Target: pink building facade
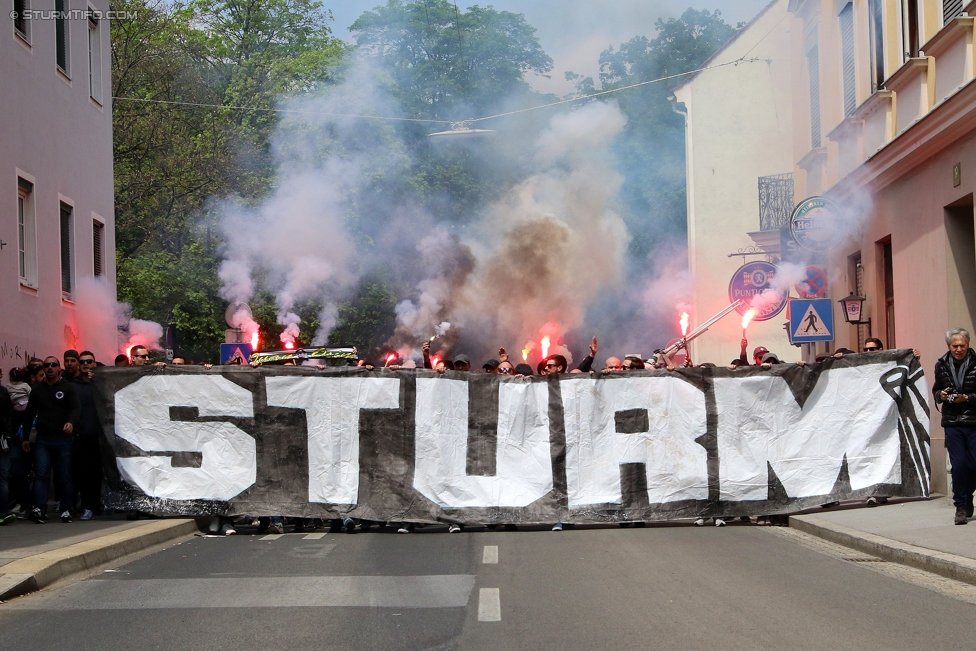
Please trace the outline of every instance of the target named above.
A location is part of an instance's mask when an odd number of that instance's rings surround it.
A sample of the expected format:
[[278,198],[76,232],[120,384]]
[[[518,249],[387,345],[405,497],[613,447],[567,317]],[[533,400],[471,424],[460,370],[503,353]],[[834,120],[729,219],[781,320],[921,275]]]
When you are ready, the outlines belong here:
[[19,0],[13,3],[17,16],[5,11],[0,16],[0,118],[0,357],[0,367],[22,366],[29,356],[61,355],[66,348],[92,349],[99,360],[110,364],[118,347],[114,308],[116,282],[111,90],[110,77],[111,64],[108,1]]

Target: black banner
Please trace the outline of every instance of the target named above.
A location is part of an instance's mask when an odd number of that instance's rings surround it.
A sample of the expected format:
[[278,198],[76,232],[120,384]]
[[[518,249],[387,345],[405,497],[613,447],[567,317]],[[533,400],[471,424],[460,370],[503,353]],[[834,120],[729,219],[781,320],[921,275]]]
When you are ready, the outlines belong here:
[[690,517],[774,514],[856,496],[927,496],[930,477],[927,390],[922,370],[910,350],[844,356],[815,366],[778,365],[770,369],[696,369],[522,378],[476,373],[277,366],[239,367],[102,368],[95,379],[111,459],[106,460],[115,507],[165,514],[279,515],[328,518],[344,516],[378,521],[516,523],[656,521]]

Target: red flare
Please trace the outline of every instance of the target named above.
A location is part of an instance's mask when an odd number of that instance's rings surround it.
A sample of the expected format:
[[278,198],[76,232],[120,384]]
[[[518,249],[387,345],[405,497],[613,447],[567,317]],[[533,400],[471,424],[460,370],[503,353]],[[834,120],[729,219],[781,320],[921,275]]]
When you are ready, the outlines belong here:
[[251,343],[252,351],[257,351],[259,344],[259,333],[260,332],[256,331],[252,333],[251,339]]
[[294,350],[295,346],[294,342],[288,341],[290,342],[285,342],[285,349],[290,350]]
[[540,343],[542,358],[544,359],[548,357],[548,353],[550,346],[550,338],[548,335],[543,337]]
[[757,312],[754,308],[751,308],[745,312],[742,318],[742,327],[745,331],[752,319],[756,316]]
[[682,337],[684,337],[687,335],[689,326],[689,314],[686,312],[681,312],[679,321]]

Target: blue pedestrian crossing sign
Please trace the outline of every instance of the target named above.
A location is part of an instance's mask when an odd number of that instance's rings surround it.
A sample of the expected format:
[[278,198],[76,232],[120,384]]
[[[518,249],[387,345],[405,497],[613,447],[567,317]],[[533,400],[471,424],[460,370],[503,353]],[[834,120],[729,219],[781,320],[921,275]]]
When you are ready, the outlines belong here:
[[825,298],[821,299],[790,299],[790,330],[792,343],[809,343],[833,340],[833,308],[831,299]]

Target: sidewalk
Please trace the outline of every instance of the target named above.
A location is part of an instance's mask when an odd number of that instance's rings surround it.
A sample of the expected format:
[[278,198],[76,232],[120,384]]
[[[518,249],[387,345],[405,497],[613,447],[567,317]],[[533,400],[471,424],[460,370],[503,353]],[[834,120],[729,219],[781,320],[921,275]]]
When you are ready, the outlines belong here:
[[39,525],[32,522],[19,520],[12,524],[0,526],[0,600],[40,589],[64,577],[93,568],[123,556],[198,531],[193,519],[167,519],[127,521],[123,512],[109,517],[101,517],[87,522],[77,521],[65,525],[53,514],[49,522]]
[[971,519],[969,525],[953,525],[954,508],[950,500],[942,495],[930,500],[893,503],[872,508],[857,508],[832,510],[789,517],[789,526],[805,532],[886,560],[907,565],[953,579],[976,585],[976,518]]

